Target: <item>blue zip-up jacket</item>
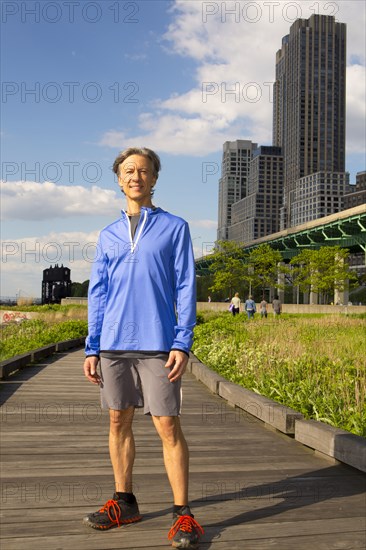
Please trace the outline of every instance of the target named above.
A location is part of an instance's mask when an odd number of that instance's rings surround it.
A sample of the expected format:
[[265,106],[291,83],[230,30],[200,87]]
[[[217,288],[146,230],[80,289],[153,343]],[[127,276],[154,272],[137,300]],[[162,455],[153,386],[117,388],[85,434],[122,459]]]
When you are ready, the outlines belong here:
[[102,230],[99,237],[96,256],[93,265],[88,294],[88,313],[89,329],[85,350],[86,355],[99,355],[100,351],[121,350],[152,351],[161,351],[168,352],[172,349],[178,349],[188,353],[192,344],[193,330],[196,320],[196,298],[195,267],[191,240],[188,225],[186,221],[159,208],[153,209],[142,206],[140,219],[132,240],[130,219],[123,210],[122,217]]

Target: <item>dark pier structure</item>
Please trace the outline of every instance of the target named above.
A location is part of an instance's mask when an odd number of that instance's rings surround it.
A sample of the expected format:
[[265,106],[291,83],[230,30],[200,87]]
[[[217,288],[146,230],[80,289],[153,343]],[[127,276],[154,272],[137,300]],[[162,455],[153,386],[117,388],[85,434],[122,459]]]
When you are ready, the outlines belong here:
[[71,296],[71,277],[70,279],[71,272],[69,268],[57,264],[53,267],[51,266],[43,271],[42,290],[42,304],[61,303],[61,299],[66,297]]

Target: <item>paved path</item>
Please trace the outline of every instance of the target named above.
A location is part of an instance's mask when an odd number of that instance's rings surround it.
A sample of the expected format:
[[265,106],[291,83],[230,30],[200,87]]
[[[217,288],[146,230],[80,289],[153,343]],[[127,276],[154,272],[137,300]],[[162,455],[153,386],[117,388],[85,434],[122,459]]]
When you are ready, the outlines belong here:
[[[50,550],[165,549],[170,547],[166,537],[170,522],[171,493],[164,471],[160,442],[149,419],[137,412],[135,422],[137,454],[135,466],[135,489],[144,519],[140,523],[102,533],[84,527],[81,522],[83,515],[100,507],[113,494],[113,481],[107,447],[108,416],[99,409],[98,389],[86,381],[82,374],[83,350],[78,350],[54,356],[1,383],[2,482],[1,499],[2,509],[1,550]],[[293,550],[366,549],[365,514],[365,475],[349,467],[334,465],[290,438],[265,428],[261,422],[235,411],[188,374],[184,378],[184,393],[182,422],[191,452],[190,494],[195,516],[206,529],[200,549],[229,550]]]

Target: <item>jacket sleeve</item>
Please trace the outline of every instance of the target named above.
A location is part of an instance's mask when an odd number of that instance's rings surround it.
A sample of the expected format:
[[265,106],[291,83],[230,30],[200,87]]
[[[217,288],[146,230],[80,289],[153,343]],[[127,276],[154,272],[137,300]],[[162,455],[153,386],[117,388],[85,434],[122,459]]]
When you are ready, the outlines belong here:
[[88,334],[85,345],[85,352],[86,356],[99,355],[100,349],[100,341],[108,288],[108,281],[107,258],[103,250],[102,244],[100,235],[97,245],[96,255],[93,263],[89,285],[88,294]]
[[193,330],[196,323],[196,276],[193,249],[188,225],[186,222],[181,228],[177,237],[174,249],[175,298],[177,317],[177,323],[175,326],[175,337],[171,349],[176,349],[189,353],[193,340]]

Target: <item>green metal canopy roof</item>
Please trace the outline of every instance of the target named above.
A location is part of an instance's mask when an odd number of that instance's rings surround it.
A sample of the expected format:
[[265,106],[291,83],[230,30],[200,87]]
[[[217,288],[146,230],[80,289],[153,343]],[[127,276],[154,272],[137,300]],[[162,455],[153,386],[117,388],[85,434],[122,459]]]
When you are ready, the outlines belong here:
[[[265,243],[269,244],[272,248],[280,251],[284,260],[289,259],[298,254],[303,248],[313,249],[317,249],[323,246],[338,246],[349,249],[351,253],[362,252],[366,253],[366,204],[364,204],[304,224],[249,242],[242,247],[246,250],[250,251]],[[196,259],[196,266],[197,274],[202,275],[207,274],[209,266],[211,262],[210,255]]]

